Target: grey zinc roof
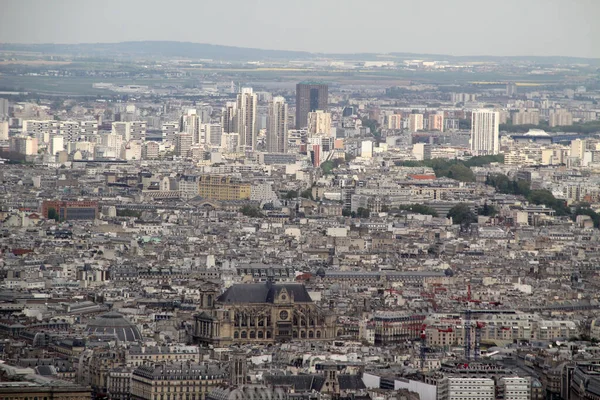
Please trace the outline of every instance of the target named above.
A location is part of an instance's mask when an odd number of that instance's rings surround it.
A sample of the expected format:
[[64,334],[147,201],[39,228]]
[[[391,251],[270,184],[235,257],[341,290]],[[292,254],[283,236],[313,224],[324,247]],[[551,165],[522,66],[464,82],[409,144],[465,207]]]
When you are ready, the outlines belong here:
[[272,303],[279,292],[284,289],[293,297],[295,302],[303,302],[310,303],[312,300],[303,284],[272,284],[268,282],[266,283],[244,284],[236,284],[227,289],[222,295],[218,297],[217,301],[223,303]]
[[116,312],[108,312],[89,322],[86,328],[89,334],[110,335],[114,335],[121,341],[126,341],[131,342],[141,340],[142,336],[138,328],[121,314]]

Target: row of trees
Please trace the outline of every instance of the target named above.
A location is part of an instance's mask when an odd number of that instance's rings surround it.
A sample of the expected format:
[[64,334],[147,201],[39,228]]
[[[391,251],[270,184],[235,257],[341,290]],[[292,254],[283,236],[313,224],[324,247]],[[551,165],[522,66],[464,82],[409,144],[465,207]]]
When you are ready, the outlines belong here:
[[490,164],[495,162],[500,163],[504,163],[504,156],[502,155],[493,155],[473,157],[467,160],[447,159],[438,158],[420,161],[407,161],[397,162],[396,165],[411,167],[429,167],[433,169],[437,177],[446,177],[464,182],[475,182],[475,176],[470,167],[476,167]]
[[556,211],[556,215],[561,216],[570,215],[571,211],[564,201],[556,198],[550,191],[544,189],[540,190],[531,190],[530,186],[530,182],[523,180],[513,180],[503,174],[494,174],[488,176],[486,180],[486,184],[494,187],[499,193],[518,195],[525,197],[529,202],[538,205],[543,205],[552,208]]
[[549,127],[548,122],[542,121],[539,125],[527,124],[523,125],[501,124],[499,126],[499,131],[504,131],[518,133],[523,133],[527,132],[531,129],[541,129],[552,132],[562,132],[586,134],[591,134],[600,132],[600,121],[593,121],[565,126]]

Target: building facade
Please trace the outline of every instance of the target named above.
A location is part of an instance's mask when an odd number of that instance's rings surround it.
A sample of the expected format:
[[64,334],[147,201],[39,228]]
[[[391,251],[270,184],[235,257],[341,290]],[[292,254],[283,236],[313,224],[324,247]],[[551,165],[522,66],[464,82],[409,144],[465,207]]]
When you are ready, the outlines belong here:
[[317,110],[328,110],[328,85],[321,83],[303,82],[296,85],[296,129],[301,129],[308,126],[308,114]]
[[477,156],[488,155],[494,155],[499,153],[499,114],[497,111],[489,110],[476,110],[478,111],[473,111],[471,121],[471,150],[473,154]]
[[322,340],[336,337],[336,317],[321,310],[311,299],[303,284],[275,284],[269,281],[262,283],[233,285],[217,298],[212,307],[195,316],[193,339],[197,343],[225,346],[236,344],[270,344],[284,342],[294,339]]
[[269,106],[268,115],[268,122],[267,139],[266,143],[267,147],[267,152],[272,153],[285,153],[287,149],[288,113],[288,108],[284,98],[282,97],[275,97]]
[[250,199],[251,195],[251,184],[242,181],[238,178],[230,176],[212,175],[201,175],[198,180],[198,195],[206,199],[215,200],[243,200]]

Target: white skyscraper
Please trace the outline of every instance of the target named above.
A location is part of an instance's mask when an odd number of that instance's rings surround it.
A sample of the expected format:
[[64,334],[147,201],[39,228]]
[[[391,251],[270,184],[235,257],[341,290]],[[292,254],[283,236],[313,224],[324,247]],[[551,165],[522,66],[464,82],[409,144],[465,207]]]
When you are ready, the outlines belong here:
[[181,116],[181,132],[188,134],[192,137],[192,144],[200,144],[200,119],[195,109],[188,109],[185,115]]
[[477,156],[482,155],[494,155],[499,153],[499,115],[498,111],[480,109],[472,112],[471,125],[471,150],[473,154]]
[[278,153],[283,153],[287,151],[288,112],[288,108],[284,98],[282,97],[274,97],[269,106],[268,115],[266,144],[267,152]]
[[409,130],[412,132],[416,132],[422,130],[423,130],[423,114],[410,114],[409,117]]
[[255,150],[256,144],[256,121],[257,101],[257,97],[251,88],[242,88],[242,92],[237,95],[237,133],[239,133],[239,151],[251,150]]

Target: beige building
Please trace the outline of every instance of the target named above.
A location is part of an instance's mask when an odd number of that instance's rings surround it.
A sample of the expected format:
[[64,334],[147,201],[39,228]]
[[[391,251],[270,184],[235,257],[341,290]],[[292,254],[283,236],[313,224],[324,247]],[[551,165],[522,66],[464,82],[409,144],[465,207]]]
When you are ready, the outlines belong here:
[[518,112],[514,113],[512,117],[512,121],[513,125],[525,125],[529,124],[534,125],[539,125],[539,110],[535,109],[531,109],[529,110],[519,110]]
[[401,130],[402,128],[402,115],[400,114],[391,114],[393,115],[388,115],[387,120],[387,127],[388,129],[397,130]]
[[205,199],[216,200],[243,200],[250,199],[251,193],[251,183],[243,182],[239,179],[231,176],[213,175],[204,175],[199,177],[198,184],[198,195]]
[[308,113],[308,134],[311,136],[331,136],[331,114],[327,112],[320,110]]
[[573,124],[573,117],[571,113],[565,110],[560,109],[558,110],[554,110],[550,112],[549,117],[549,127],[564,126],[569,126]]
[[28,156],[37,154],[38,150],[38,140],[35,138],[23,136],[15,136],[10,139],[10,151],[13,152]]
[[442,132],[444,131],[444,118],[443,114],[434,114],[429,116],[428,120],[429,124],[429,130],[434,130]]

